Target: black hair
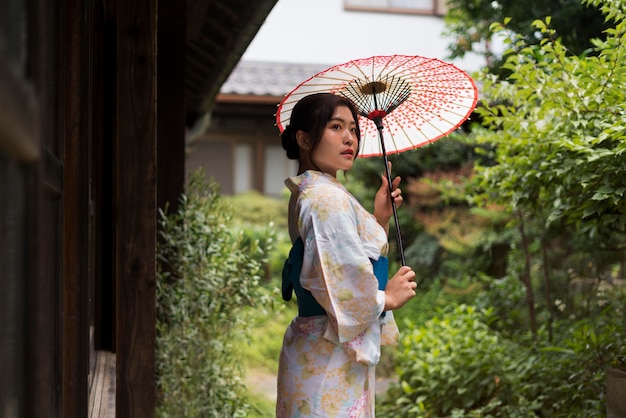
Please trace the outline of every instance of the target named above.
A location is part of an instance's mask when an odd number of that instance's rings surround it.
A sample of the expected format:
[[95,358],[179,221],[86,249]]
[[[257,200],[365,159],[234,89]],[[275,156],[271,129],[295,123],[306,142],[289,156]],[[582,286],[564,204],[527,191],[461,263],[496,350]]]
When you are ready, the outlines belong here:
[[317,147],[322,137],[327,124],[331,120],[337,106],[345,106],[349,108],[353,116],[356,123],[356,134],[358,142],[360,143],[361,135],[358,122],[359,113],[352,101],[345,97],[330,93],[316,93],[304,97],[295,105],[291,113],[290,122],[281,135],[282,145],[286,152],[288,158],[296,160],[299,159],[300,151],[296,138],[296,132],[301,131],[308,133],[312,141],[312,154]]

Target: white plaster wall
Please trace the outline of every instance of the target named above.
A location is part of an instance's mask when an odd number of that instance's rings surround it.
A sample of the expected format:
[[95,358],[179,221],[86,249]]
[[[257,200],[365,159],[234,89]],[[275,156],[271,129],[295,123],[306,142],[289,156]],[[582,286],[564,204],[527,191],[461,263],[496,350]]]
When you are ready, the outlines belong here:
[[278,0],[259,31],[244,54],[241,60],[289,63],[301,63],[335,65],[353,59],[369,57],[375,55],[420,55],[452,62],[464,70],[470,72],[480,69],[484,64],[483,58],[476,55],[469,56],[462,60],[451,60],[447,58],[449,40],[443,37],[444,24],[442,17],[387,13],[381,13],[344,10],[344,0]]

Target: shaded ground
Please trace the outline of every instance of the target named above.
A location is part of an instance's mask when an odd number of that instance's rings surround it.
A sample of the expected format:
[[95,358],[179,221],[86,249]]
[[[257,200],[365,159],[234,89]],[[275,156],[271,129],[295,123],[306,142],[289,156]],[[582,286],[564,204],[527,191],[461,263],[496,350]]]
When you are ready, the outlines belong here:
[[274,402],[276,401],[276,375],[267,372],[259,369],[248,369],[245,383],[249,390],[253,393],[264,396],[266,398]]

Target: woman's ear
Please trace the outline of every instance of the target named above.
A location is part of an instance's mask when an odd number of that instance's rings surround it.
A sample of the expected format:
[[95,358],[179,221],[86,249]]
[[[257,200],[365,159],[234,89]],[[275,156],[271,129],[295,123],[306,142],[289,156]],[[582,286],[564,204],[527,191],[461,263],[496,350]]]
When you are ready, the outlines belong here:
[[308,134],[301,130],[298,130],[296,134],[296,140],[298,144],[299,147],[305,150],[310,150],[310,138]]

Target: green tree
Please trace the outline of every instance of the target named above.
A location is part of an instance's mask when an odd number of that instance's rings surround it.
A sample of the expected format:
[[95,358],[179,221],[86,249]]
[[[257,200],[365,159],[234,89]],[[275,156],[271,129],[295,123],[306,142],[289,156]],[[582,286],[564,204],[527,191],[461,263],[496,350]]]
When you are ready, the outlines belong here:
[[514,0],[448,0],[449,11],[445,17],[447,32],[455,40],[448,46],[452,57],[461,57],[470,51],[486,56],[488,66],[495,68],[499,67],[500,61],[494,58],[490,47],[494,34],[491,24],[510,19],[507,29],[513,33],[517,34],[529,45],[538,45],[544,36],[534,28],[532,22],[550,15],[552,19],[552,27],[561,39],[562,45],[575,55],[579,55],[592,47],[591,39],[603,37],[603,30],[607,28],[602,13],[596,8],[584,4],[579,0],[528,0],[524,1]]
[[[476,133],[478,140],[495,145],[492,156],[498,164],[478,169],[480,184],[485,193],[477,201],[501,204],[516,215],[525,260],[519,276],[528,288],[528,309],[534,309],[535,303],[531,277],[532,257],[541,257],[546,264],[549,245],[560,239],[555,246],[566,247],[585,252],[587,263],[596,264],[595,273],[602,273],[617,263],[624,261],[626,222],[626,132],[623,122],[625,114],[626,39],[625,6],[621,1],[586,0],[583,4],[601,8],[611,23],[604,40],[593,40],[594,54],[589,56],[571,56],[551,25],[551,19],[533,21],[533,28],[543,38],[539,44],[529,43],[522,34],[512,40],[504,67],[511,75],[504,82],[492,75],[484,75],[485,86],[483,92],[490,102],[479,111],[488,129]],[[493,24],[491,30],[508,30],[504,25]],[[548,287],[550,278],[547,272],[546,281]]]

